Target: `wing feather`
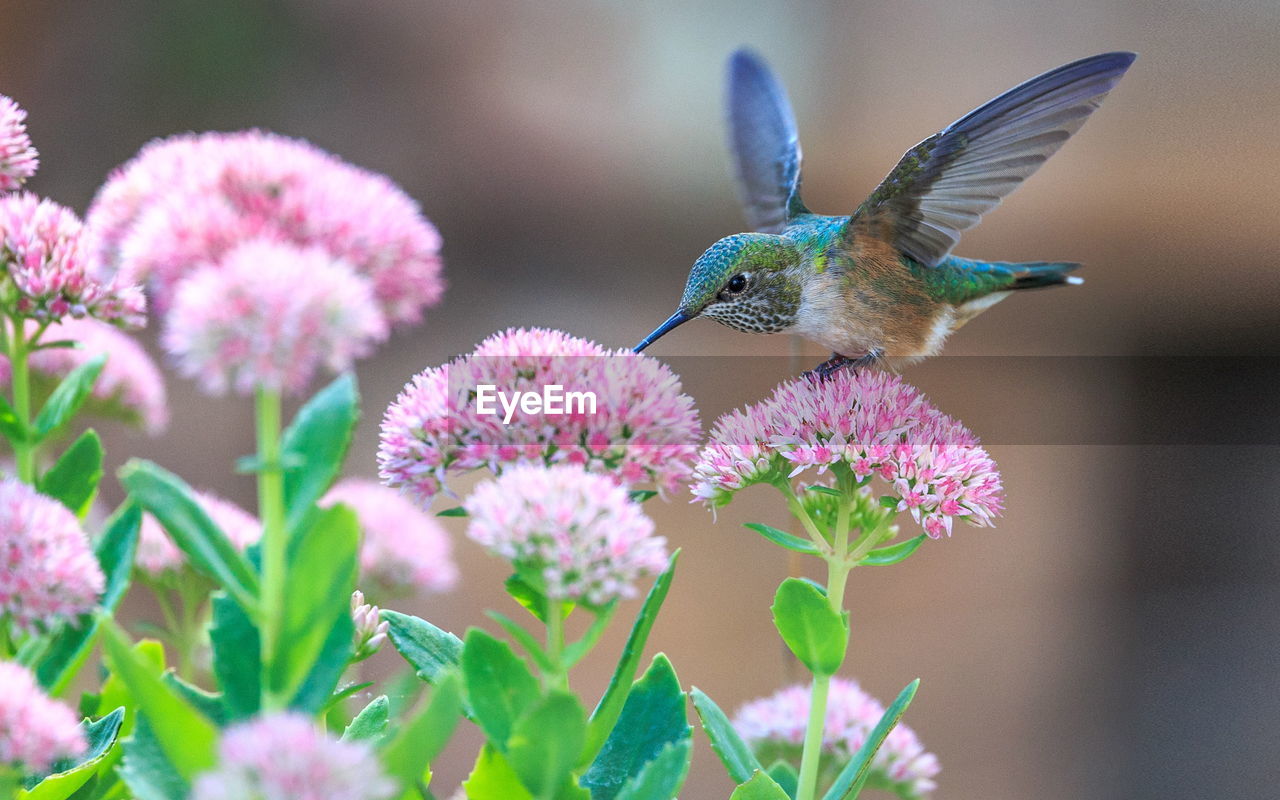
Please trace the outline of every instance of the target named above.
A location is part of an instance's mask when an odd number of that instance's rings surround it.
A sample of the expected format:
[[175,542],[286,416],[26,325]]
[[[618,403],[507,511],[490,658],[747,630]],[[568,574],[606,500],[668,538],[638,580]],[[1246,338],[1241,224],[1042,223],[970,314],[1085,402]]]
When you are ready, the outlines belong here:
[[764,61],[750,50],[742,49],[732,55],[729,62],[727,104],[730,146],[742,204],[751,230],[769,233],[781,233],[790,215],[804,211],[799,199],[801,154],[795,120],[785,90]]

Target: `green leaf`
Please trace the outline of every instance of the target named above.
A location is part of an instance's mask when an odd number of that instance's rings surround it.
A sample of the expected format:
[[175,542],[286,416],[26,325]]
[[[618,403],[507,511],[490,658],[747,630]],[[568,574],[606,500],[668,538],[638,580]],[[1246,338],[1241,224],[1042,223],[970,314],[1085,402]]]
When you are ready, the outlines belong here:
[[403,724],[382,750],[381,759],[388,775],[399,781],[402,787],[411,789],[425,783],[429,774],[430,763],[438,756],[449,740],[460,718],[462,689],[456,672],[451,672],[443,678],[433,691],[428,704],[410,720]]
[[189,782],[171,762],[161,738],[153,728],[147,714],[142,713],[137,716],[136,724],[130,739],[125,742],[123,763],[119,769],[120,775],[136,800],[186,800],[189,794]]
[[811,583],[797,578],[788,578],[780,585],[771,608],[776,628],[792,653],[814,674],[828,676],[837,672],[845,657],[849,638],[848,615],[832,609],[826,595]]
[[629,498],[634,502],[639,503],[643,503],[650,499],[657,496],[659,492],[652,490],[633,490],[629,492]]
[[566,670],[575,665],[592,650],[597,643],[610,622],[618,606],[616,598],[601,608],[592,610],[595,618],[583,637],[565,648],[563,660]]
[[213,672],[223,693],[223,700],[229,719],[233,721],[250,717],[258,712],[261,696],[260,633],[243,609],[223,592],[217,592],[212,599],[212,623],[209,630]]
[[[105,588],[98,608],[108,613],[114,612],[129,586],[141,519],[141,511],[134,503],[125,503],[107,521],[105,529],[95,545],[95,553],[105,577]],[[44,653],[34,669],[38,682],[53,695],[61,694],[79,671],[90,655],[98,635],[98,618],[90,613],[79,617],[74,627],[64,624],[53,638],[51,645]]]
[[54,464],[38,481],[38,491],[57,500],[82,519],[91,505],[103,474],[103,460],[104,454],[100,438],[93,429],[89,429],[80,435],[63,453]]
[[344,373],[314,395],[299,411],[282,436],[282,459],[300,459],[302,466],[286,471],[284,477],[287,524],[290,531],[299,531],[316,504],[328,490],[338,475],[352,440],[359,415],[359,399],[355,379],[351,373]]
[[838,497],[844,497],[843,493],[835,489],[820,485],[811,485],[805,488],[808,491]]
[[640,664],[647,639],[671,585],[680,551],[676,550],[671,556],[665,570],[659,575],[648,593],[625,644],[620,658],[606,690],[590,717],[587,742],[585,752],[588,757],[599,751],[612,730],[621,712]]
[[247,559],[227,538],[196,500],[191,488],[177,476],[153,463],[134,459],[120,469],[120,481],[136,501],[159,521],[196,569],[217,581],[238,604],[252,617],[257,613],[258,576]]
[[927,537],[927,534],[921,534],[913,538],[887,547],[872,550],[857,562],[860,565],[869,565],[880,566],[896,564],[904,560],[917,550]]
[[211,767],[216,761],[215,747],[218,736],[215,726],[163,681],[158,670],[131,647],[126,635],[113,620],[104,620],[102,624],[107,659],[113,673],[119,675],[146,714],[162,750],[179,775],[189,782],[198,773]]
[[30,438],[28,431],[6,398],[0,394],[0,433],[12,443],[25,442]]
[[369,741],[375,743],[383,737],[388,727],[390,703],[386,695],[380,695],[363,708],[351,721],[346,727],[341,738],[345,741]]
[[822,800],[843,800],[856,797],[867,780],[873,758],[889,733],[898,722],[918,690],[920,681],[916,679],[904,688],[887,710],[849,763],[843,768],[832,786]]
[[162,680],[184,700],[195,709],[217,725],[222,726],[227,723],[226,714],[226,708],[221,694],[209,692],[182,679],[171,670],[162,674]]
[[758,771],[746,782],[739,785],[730,796],[730,800],[791,800],[785,790],[766,773],[762,771]]
[[755,772],[762,772],[763,768],[749,747],[736,731],[726,715],[712,699],[695,686],[690,693],[704,731],[707,735],[713,750],[719,757],[732,780],[739,784],[747,782]]
[[335,619],[322,645],[320,653],[310,671],[289,701],[289,708],[316,714],[335,701],[335,690],[346,669],[353,650],[355,630],[351,615],[347,613]]
[[18,793],[19,800],[63,800],[70,797],[97,774],[98,768],[116,742],[126,713],[122,707],[94,722],[85,719],[82,724],[88,747],[83,756],[73,759],[66,759],[54,764],[48,775],[38,781],[28,780],[26,790]]
[[575,696],[564,691],[552,690],[547,696],[538,701],[516,721],[506,748],[506,759],[525,785],[536,798],[553,797],[560,787],[571,780],[571,774],[581,753],[586,734],[586,712]]
[[53,391],[36,417],[33,427],[36,439],[41,440],[68,421],[88,397],[106,361],[106,355],[100,355],[71,370]]
[[517,775],[500,752],[489,744],[485,744],[482,748],[474,768],[463,785],[468,800],[533,800],[533,797],[523,785]]
[[[293,697],[316,665],[339,618],[350,619],[350,597],[356,585],[360,532],[355,513],[346,505],[336,505],[320,511],[290,549],[285,588],[284,616],[279,651],[269,671],[273,692],[279,696]],[[341,661],[338,672],[347,665],[352,632],[348,626],[346,647],[334,657]],[[333,686],[328,686],[322,694],[325,700]]]
[[449,670],[460,665],[464,643],[456,636],[443,630],[420,618],[389,610],[383,610],[380,617],[388,623],[388,636],[403,658],[414,668],[421,679],[434,684]]
[[500,625],[531,657],[541,670],[548,672],[555,671],[555,667],[541,645],[536,638],[517,623],[501,613],[490,610],[485,613]]
[[772,764],[767,771],[769,775],[786,793],[788,797],[794,799],[798,791],[799,775],[795,767],[785,761],[779,760]]
[[591,791],[592,800],[613,800],[625,784],[636,777],[647,764],[658,756],[667,744],[689,738],[691,729],[687,722],[685,707],[686,699],[672,666],[665,655],[659,654],[641,679],[633,685],[615,725],[597,755],[583,775],[580,784]]
[[666,744],[656,757],[650,761],[631,779],[622,788],[615,800],[671,800],[676,797],[686,777],[690,764],[692,745],[691,736]]
[[[509,595],[544,624],[546,623],[546,610],[548,603],[546,597],[540,590],[517,574],[509,577],[504,586]],[[562,618],[567,618],[575,607],[574,602],[561,602],[561,610]]]
[[506,643],[477,628],[470,628],[466,634],[461,660],[468,704],[477,723],[484,732],[490,743],[504,752],[516,721],[540,695],[538,682],[522,659],[517,656]]
[[810,540],[798,537],[762,523],[746,523],[744,526],[760,534],[765,538],[789,550],[805,554],[816,554],[820,552],[816,545]]
[[443,510],[436,513],[436,517],[465,517],[469,516],[467,510],[461,506],[455,507]]

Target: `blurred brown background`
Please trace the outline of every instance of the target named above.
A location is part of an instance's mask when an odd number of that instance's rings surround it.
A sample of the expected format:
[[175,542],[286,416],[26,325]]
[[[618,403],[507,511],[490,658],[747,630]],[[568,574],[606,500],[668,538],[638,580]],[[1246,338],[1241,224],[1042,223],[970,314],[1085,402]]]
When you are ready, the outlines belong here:
[[[182,131],[258,126],[305,138],[402,183],[444,234],[449,291],[445,303],[358,368],[367,410],[349,470],[373,475],[378,417],[406,379],[507,325],[549,325],[616,346],[632,344],[672,310],[689,265],[709,242],[741,228],[720,124],[723,62],[733,47],[749,43],[771,60],[789,86],[802,132],[807,203],[825,213],[849,213],[909,146],[1002,90],[1055,65],[1110,48],[1138,50],[1138,63],[1079,137],[960,244],[960,254],[1009,259],[1062,258],[1087,262],[1083,289],[1020,295],[969,326],[949,344],[950,356],[1037,356],[997,382],[963,358],[940,359],[907,375],[986,438],[1005,473],[1009,512],[994,531],[963,528],[893,570],[860,570],[850,582],[855,640],[845,670],[884,700],[917,675],[924,687],[906,719],[944,764],[937,798],[1270,798],[1280,778],[1280,568],[1275,431],[1254,428],[1275,409],[1280,205],[1280,6],[1272,0],[893,2],[548,2],[112,0],[108,2],[0,2],[0,90],[25,105],[43,165],[31,188],[83,210],[102,178],[150,138]],[[739,524],[784,519],[763,487],[713,517],[682,498],[650,504],[663,532],[685,551],[676,586],[651,641],[671,655],[684,684],[700,686],[730,709],[791,679],[767,609],[787,560]],[[229,470],[253,446],[246,400],[213,401],[173,378],[171,432],[157,440],[112,428],[109,454],[148,456],[250,506],[252,485]],[[796,367],[787,337],[751,338],[699,321],[653,347],[655,356],[774,355],[747,369],[697,368],[698,358],[678,362],[705,414],[759,398]],[[457,632],[510,603],[498,590],[504,571],[450,525],[466,585],[452,594],[407,602],[403,607]],[[1131,358],[1113,381],[1063,382],[1058,356],[1153,356],[1258,356],[1262,378],[1235,385],[1232,370],[1163,386],[1163,373]],[[1198,436],[1195,419],[1153,439],[1128,435],[1126,425],[1197,400],[1219,436]],[[700,733],[685,798],[725,798],[731,786]],[[574,680],[589,696],[599,693],[625,632],[620,625]],[[438,771],[437,794],[446,796],[467,771],[479,737],[467,730]],[[1064,426],[1080,438],[991,435],[1009,417],[1034,433],[1037,417]],[[1243,404],[1258,412],[1249,426],[1235,418]]]

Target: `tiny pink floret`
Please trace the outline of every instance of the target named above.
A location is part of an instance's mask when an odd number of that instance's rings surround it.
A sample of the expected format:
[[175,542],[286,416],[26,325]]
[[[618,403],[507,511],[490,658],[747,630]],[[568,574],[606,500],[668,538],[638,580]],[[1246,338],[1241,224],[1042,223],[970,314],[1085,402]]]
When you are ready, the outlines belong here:
[[46,771],[59,759],[83,755],[87,745],[77,717],[69,707],[48,697],[42,690],[29,670],[13,662],[0,661],[0,770],[16,763],[26,772],[40,773]]

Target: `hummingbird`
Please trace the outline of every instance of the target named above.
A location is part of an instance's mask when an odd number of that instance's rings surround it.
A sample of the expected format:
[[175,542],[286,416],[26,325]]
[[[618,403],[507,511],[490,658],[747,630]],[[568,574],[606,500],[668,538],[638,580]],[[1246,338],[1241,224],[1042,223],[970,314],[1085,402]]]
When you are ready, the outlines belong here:
[[1083,282],[1071,274],[1079,263],[984,261],[950,255],[961,236],[1036,170],[1078,130],[1133,63],[1136,53],[1103,53],[1060,66],[1016,86],[915,145],[851,216],[827,216],[811,212],[801,199],[801,152],[794,115],[782,84],[759,56],[742,48],[729,57],[727,102],[730,148],[749,231],[719,239],[694,262],[677,310],[633,349],[638,353],[682,323],[703,316],[737,330],[754,333],[794,332],[831,350],[832,358],[814,370],[820,377],[840,368],[869,366],[886,359],[895,367],[938,353],[949,334],[1014,291]]

